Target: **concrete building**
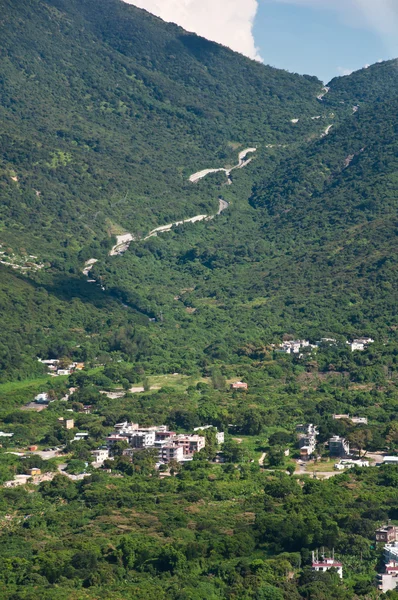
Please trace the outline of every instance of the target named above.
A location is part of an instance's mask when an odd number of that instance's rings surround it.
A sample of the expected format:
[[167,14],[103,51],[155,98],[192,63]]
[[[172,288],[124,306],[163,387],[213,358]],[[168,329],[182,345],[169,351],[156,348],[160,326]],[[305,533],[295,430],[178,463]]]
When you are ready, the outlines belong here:
[[300,424],[296,426],[296,430],[298,433],[299,440],[300,456],[302,460],[307,460],[315,453],[316,447],[316,438],[319,432],[316,427],[312,424],[304,425],[305,424]]
[[394,465],[398,465],[398,456],[385,456],[383,462],[383,464]]
[[69,430],[74,428],[74,419],[66,419],[64,423],[66,429]]
[[358,351],[362,351],[370,344],[375,342],[372,338],[365,337],[361,337],[363,338],[358,338],[353,340],[353,342],[349,343],[352,352],[357,350]]
[[132,434],[128,435],[130,444],[132,448],[146,448],[154,446],[155,442],[155,431],[137,431]]
[[96,449],[98,450],[94,450],[90,453],[93,455],[94,459],[94,463],[101,463],[108,459],[109,459],[109,450],[107,449]]
[[204,431],[210,429],[215,429],[216,431],[216,437],[218,445],[222,445],[225,441],[225,437],[224,432],[218,432],[217,427],[210,425],[205,425],[207,426],[203,426],[194,428],[194,432],[200,431]]
[[89,433],[87,432],[79,432],[77,433],[76,433],[74,438],[70,441],[82,441],[86,440],[89,436]]
[[184,456],[191,456],[204,448],[206,444],[205,436],[193,435],[177,435],[173,440],[173,444],[183,448]]
[[386,566],[386,572],[377,575],[377,588],[384,594],[390,591],[396,590],[398,586],[398,568],[397,563],[393,562]]
[[384,547],[384,559],[385,563],[389,563],[389,562],[393,561],[398,563],[398,541],[394,541],[394,542],[386,544]]
[[35,476],[41,475],[41,469],[37,468],[32,468],[27,470],[27,475],[32,476],[32,477]]
[[318,554],[313,552],[312,555],[312,570],[319,572],[324,572],[328,571],[333,568],[336,570],[341,579],[343,577],[343,566],[340,562],[335,560],[334,557],[330,558],[323,556],[319,559]]
[[333,417],[334,420],[341,420],[343,419],[351,421],[354,424],[359,424],[363,425],[364,424],[368,424],[368,419],[365,417],[352,417],[348,414],[334,414]]
[[382,542],[386,544],[389,544],[393,542],[398,541],[398,527],[391,525],[387,525],[376,530],[375,534],[375,538],[376,542]]
[[48,404],[49,402],[49,400],[48,393],[44,392],[42,393],[41,393],[36,396],[35,397],[35,402],[39,404]]
[[329,452],[331,456],[344,457],[349,456],[349,442],[345,438],[338,436],[334,436],[329,439]]
[[370,465],[369,461],[363,460],[359,460],[343,459],[334,465],[335,470],[341,470],[350,469],[356,467],[369,467]]
[[160,461],[167,463],[174,460],[181,463],[184,459],[184,454],[183,447],[172,444],[166,444],[162,446],[159,452],[159,457]]
[[247,390],[248,388],[248,384],[244,382],[239,381],[231,384],[230,389],[233,390]]

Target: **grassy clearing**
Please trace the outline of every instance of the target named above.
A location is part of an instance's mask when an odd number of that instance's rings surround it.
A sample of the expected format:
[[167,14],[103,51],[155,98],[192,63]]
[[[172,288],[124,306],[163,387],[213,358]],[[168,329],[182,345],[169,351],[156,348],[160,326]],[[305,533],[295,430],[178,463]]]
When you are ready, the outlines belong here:
[[335,471],[334,466],[338,460],[337,458],[333,459],[322,460],[315,463],[308,463],[306,469],[307,472],[331,472]]
[[[206,378],[196,377],[192,377],[184,375],[176,374],[169,374],[167,375],[163,375],[149,376],[148,379],[151,386],[155,386],[160,388],[167,387],[172,387],[177,390],[182,391],[186,391],[188,387],[197,385],[197,383],[201,382],[209,384],[211,379]],[[136,385],[142,385],[141,383]]]

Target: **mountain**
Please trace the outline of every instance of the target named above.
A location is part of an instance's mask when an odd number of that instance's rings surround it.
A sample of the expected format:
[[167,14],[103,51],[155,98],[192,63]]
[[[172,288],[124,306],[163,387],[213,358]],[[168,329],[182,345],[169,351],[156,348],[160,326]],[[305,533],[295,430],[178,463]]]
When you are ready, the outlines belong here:
[[[269,143],[282,143],[296,139],[298,130],[308,132],[318,127],[310,118],[318,108],[316,97],[322,85],[315,77],[294,75],[262,65],[154,17],[146,12],[116,0],[57,0],[13,2],[2,0],[0,95],[0,118],[2,122],[0,168],[3,202],[1,216],[3,241],[12,247],[23,246],[31,253],[49,261],[62,261],[66,252],[71,258],[89,246],[88,257],[117,232],[128,231],[143,235],[155,226],[215,209],[217,199],[188,184],[189,175],[210,165],[223,166],[235,162],[238,149]],[[296,129],[290,120],[299,114],[307,122]]]

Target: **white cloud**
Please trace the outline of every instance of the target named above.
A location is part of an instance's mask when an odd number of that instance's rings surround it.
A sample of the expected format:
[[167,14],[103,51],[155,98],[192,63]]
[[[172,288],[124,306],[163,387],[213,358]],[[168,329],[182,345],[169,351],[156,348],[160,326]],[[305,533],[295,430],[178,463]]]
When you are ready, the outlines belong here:
[[351,75],[353,71],[353,69],[345,68],[340,66],[336,68],[338,69],[337,70],[340,75],[345,76]]
[[190,32],[194,32],[208,39],[222,44],[253,59],[261,60],[256,47],[253,35],[253,25],[258,7],[258,0],[123,0],[129,3],[153,13],[166,21],[173,22],[181,26]]

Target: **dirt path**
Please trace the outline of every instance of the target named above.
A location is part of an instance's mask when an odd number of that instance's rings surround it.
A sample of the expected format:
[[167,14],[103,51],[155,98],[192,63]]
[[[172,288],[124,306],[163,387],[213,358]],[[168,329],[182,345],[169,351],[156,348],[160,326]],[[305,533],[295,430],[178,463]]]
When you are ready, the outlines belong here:
[[116,236],[117,243],[112,247],[109,253],[110,256],[120,255],[127,251],[128,247],[129,249],[130,242],[134,240],[134,236],[130,233],[126,233],[121,235]]
[[[205,220],[210,220],[221,213],[229,207],[229,203],[221,198],[219,198],[219,208],[216,215],[206,215],[202,214],[189,218],[158,227],[150,231],[147,236],[143,238],[144,241],[161,233],[168,232],[173,228],[188,223],[193,223]],[[252,157],[247,158],[248,154],[256,152],[257,148],[248,148],[238,153],[238,164],[229,169],[224,168],[216,169],[206,169],[192,175],[189,179],[190,182],[195,183],[209,174],[222,171],[226,173],[229,185],[233,183],[230,177],[231,172],[235,169],[240,169],[245,167],[252,161]],[[110,256],[120,255],[127,251],[131,242],[136,240],[131,233],[127,233],[117,236],[117,243],[114,245],[109,253]],[[88,275],[91,267],[97,260],[91,259],[85,263],[84,275]]]
[[321,138],[325,137],[329,134],[331,129],[333,126],[333,124],[332,124],[330,125],[329,125],[321,135]]
[[85,276],[88,276],[90,272],[93,265],[98,262],[98,259],[92,258],[85,262],[85,265],[83,271],[82,271]]
[[322,90],[322,91],[317,97],[318,100],[322,101],[325,95],[330,91],[330,87],[325,86]]
[[258,462],[259,465],[262,466],[264,465],[264,461],[266,456],[266,453],[264,452],[259,459]]

